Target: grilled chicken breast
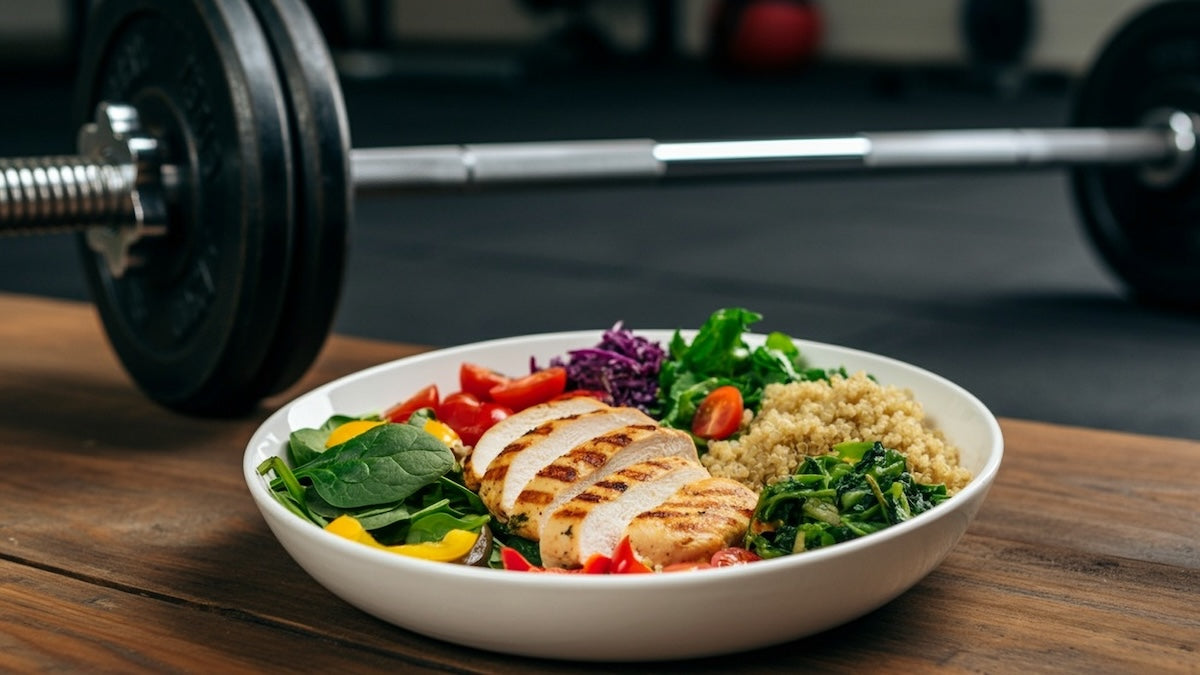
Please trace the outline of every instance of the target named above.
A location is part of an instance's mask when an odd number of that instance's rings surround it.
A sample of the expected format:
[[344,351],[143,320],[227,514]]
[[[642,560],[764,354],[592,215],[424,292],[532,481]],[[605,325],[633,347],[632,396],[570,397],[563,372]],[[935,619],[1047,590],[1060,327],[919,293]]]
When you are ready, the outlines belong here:
[[509,521],[513,506],[524,487],[539,471],[580,444],[619,428],[632,424],[656,425],[655,421],[636,408],[628,407],[606,408],[550,420],[530,430],[511,442],[492,460],[484,474],[479,489],[479,495],[491,513],[504,522]]
[[550,420],[611,407],[601,401],[591,397],[573,397],[568,399],[553,401],[529,407],[497,423],[485,432],[464,463],[464,479],[470,488],[477,489],[492,460],[502,452],[506,446],[527,432]]
[[688,458],[675,456],[652,459],[629,466],[588,487],[548,516],[543,525],[540,548],[543,565],[562,567],[579,567],[592,553],[610,555],[631,522],[638,514],[654,508],[665,501],[683,486],[710,477],[706,469]]
[[695,444],[686,432],[660,426],[652,421],[648,424],[636,424],[614,429],[577,445],[542,468],[525,484],[513,503],[510,512],[510,526],[515,533],[535,541],[541,538],[543,520],[559,507],[595,483],[626,467],[654,458],[678,456],[700,464]]
[[710,477],[683,486],[663,503],[641,512],[634,517],[626,529],[633,551],[645,564],[653,566],[709,559],[718,550],[741,543],[758,500],[758,494],[739,482],[730,479]]

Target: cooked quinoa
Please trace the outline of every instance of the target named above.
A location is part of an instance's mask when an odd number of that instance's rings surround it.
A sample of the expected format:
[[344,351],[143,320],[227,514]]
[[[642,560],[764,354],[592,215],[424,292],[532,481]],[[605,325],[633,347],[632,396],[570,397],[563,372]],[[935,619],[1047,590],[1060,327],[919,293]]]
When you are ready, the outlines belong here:
[[756,490],[794,472],[805,456],[829,453],[835,444],[847,441],[877,441],[906,455],[912,475],[920,483],[944,483],[950,495],[962,488],[971,478],[970,473],[959,465],[958,450],[926,422],[923,409],[907,390],[878,384],[862,372],[847,378],[835,375],[831,380],[769,385],[765,390],[760,411],[743,428],[743,433],[732,440],[711,442],[702,462],[713,475],[734,479]]

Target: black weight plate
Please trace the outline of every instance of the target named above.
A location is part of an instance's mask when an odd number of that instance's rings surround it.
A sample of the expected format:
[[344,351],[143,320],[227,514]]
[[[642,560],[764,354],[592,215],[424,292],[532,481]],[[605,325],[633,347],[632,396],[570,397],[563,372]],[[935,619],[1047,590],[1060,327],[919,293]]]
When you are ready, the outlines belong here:
[[81,124],[91,119],[97,101],[117,101],[135,106],[146,130],[164,145],[166,162],[178,166],[182,188],[171,204],[167,236],[137,244],[147,263],[115,279],[97,256],[80,243],[90,289],[115,351],[137,384],[151,399],[185,413],[215,415],[247,412],[263,395],[257,375],[273,342],[290,271],[293,188],[290,139],[284,101],[270,47],[245,0],[103,0],[93,8],[81,57],[77,114]]
[[[1100,255],[1137,298],[1151,303],[1187,307],[1200,306],[1200,192],[1195,171],[1170,188],[1155,188],[1141,180],[1139,167],[1104,168],[1080,167],[1071,171],[1075,201],[1090,240]],[[1153,5],[1133,18],[1107,43],[1077,91],[1071,124],[1082,127],[1140,127],[1149,112],[1162,107],[1185,111],[1200,111],[1200,2],[1178,1]]]
[[292,267],[278,330],[258,377],[263,390],[273,394],[293,384],[311,365],[330,331],[342,286],[349,223],[352,219],[353,196],[350,172],[350,132],[337,72],[319,26],[314,21],[305,2],[298,0],[249,0],[270,43],[287,100],[292,141],[296,204],[294,219]]

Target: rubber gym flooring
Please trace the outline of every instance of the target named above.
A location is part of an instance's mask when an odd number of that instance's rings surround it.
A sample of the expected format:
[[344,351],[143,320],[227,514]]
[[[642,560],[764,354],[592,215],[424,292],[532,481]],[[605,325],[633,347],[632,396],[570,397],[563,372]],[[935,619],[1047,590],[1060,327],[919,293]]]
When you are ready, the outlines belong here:
[[[449,345],[515,334],[606,327],[621,319],[633,328],[697,327],[717,307],[742,306],[764,314],[760,328],[885,354],[941,373],[975,393],[999,415],[1152,434],[1200,438],[1200,316],[1157,310],[1131,302],[1092,251],[1080,227],[1061,171],[809,176],[786,180],[743,180],[590,186],[360,199],[336,329],[347,334],[435,345]],[[675,140],[838,134],[867,130],[1057,125],[1067,116],[1069,84],[1038,82],[1007,98],[934,74],[817,68],[791,79],[749,80],[718,76],[694,65],[509,80],[345,80],[344,85],[356,146],[635,137]],[[0,155],[72,152],[69,77],[9,78],[0,83],[6,106],[0,106]],[[0,245],[0,290],[70,298],[87,297],[71,236],[9,238]]]

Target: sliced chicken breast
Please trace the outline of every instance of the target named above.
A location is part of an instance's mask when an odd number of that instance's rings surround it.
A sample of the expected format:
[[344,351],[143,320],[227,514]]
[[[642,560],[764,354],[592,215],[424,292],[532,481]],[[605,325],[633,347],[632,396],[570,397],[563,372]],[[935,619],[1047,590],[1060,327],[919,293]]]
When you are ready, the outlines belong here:
[[602,409],[550,420],[527,432],[509,444],[490,464],[481,481],[479,495],[491,513],[503,522],[509,522],[514,503],[526,484],[547,465],[576,446],[595,437],[631,424],[655,425],[654,420],[636,408],[628,407],[608,407]]
[[591,397],[580,396],[545,403],[529,407],[497,423],[484,433],[464,463],[464,479],[470,488],[477,489],[492,460],[501,453],[506,446],[527,432],[550,420],[611,407],[603,402]]
[[578,567],[592,554],[610,555],[634,517],[661,504],[685,484],[701,480],[710,476],[705,468],[685,457],[663,457],[631,465],[590,486],[546,518],[539,547],[544,565],[559,567]]
[[698,454],[692,438],[685,432],[652,424],[618,428],[579,444],[544,467],[525,485],[512,506],[510,523],[520,523],[520,529],[513,528],[517,534],[535,540],[540,539],[544,519],[562,505],[595,483],[622,469],[637,463],[660,457],[684,457],[699,465]]
[[662,503],[635,515],[627,529],[631,547],[641,561],[650,566],[707,560],[718,550],[741,544],[759,497],[753,490],[734,480],[711,477],[686,484]]

